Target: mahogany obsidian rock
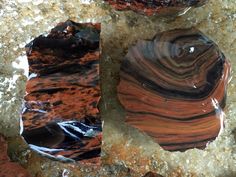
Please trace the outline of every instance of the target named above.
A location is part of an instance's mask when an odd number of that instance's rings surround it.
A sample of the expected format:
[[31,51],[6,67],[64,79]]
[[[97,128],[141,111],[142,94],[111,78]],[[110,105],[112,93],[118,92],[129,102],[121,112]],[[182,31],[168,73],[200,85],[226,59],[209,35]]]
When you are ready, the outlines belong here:
[[224,54],[221,52],[216,44],[202,33],[196,29],[179,29],[165,32],[158,34],[151,40],[141,40],[134,46],[130,48],[121,65],[120,78],[120,82],[118,86],[118,96],[127,113],[126,118],[126,123],[143,131],[156,140],[165,150],[176,151],[182,151],[192,148],[205,148],[208,142],[212,141],[216,138],[223,127],[224,114],[222,109],[225,107],[226,93],[226,89],[230,68],[229,62],[225,58]]
[[100,34],[100,24],[81,24],[70,21],[56,25],[47,36],[42,35],[34,39],[31,43],[26,46],[30,74],[27,82],[24,109],[22,115],[24,126],[23,136],[28,143],[34,145],[30,147],[43,146],[46,148],[60,149],[55,151],[46,151],[55,156],[59,155],[76,160],[89,160],[91,162],[98,162],[100,156],[101,146],[101,119],[97,106],[100,99],[99,70],[99,64],[100,52],[99,48]]
[[162,15],[166,15],[177,14],[184,11],[186,9],[190,7],[197,7],[202,5],[206,3],[208,0],[181,0],[179,1],[173,0],[127,0],[104,0],[106,1],[114,7],[115,9],[120,10],[131,10],[142,13],[148,15],[158,14]]

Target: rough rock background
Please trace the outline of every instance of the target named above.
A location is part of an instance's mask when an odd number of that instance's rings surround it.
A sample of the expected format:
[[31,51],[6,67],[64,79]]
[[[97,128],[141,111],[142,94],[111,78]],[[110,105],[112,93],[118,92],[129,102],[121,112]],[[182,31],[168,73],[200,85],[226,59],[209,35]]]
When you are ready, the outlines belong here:
[[[0,0],[0,124],[0,133],[8,137],[9,153],[12,160],[20,162],[33,176],[43,177],[68,176],[130,176],[139,177],[149,171],[157,172],[164,176],[186,176],[215,177],[236,177],[236,143],[232,132],[236,127],[236,99],[235,88],[236,80],[235,76],[236,66],[236,4],[235,0],[210,0],[208,4],[200,8],[192,9],[182,16],[176,17],[146,17],[130,11],[124,12],[117,12],[99,0],[52,0],[48,1],[38,0]],[[135,44],[136,40],[152,38],[158,32],[175,28],[192,27],[196,27],[202,31],[218,44],[232,64],[232,78],[228,88],[228,98],[227,102],[225,128],[222,134],[204,150],[193,149],[182,153],[177,152],[171,153],[163,150],[147,136],[124,124],[124,112],[116,96],[116,86],[119,79],[118,75],[120,63],[126,53],[129,46]],[[101,79],[103,98],[100,105],[104,122],[102,165],[101,167],[78,164],[71,164],[56,162],[38,155],[30,150],[19,135],[20,129],[20,114],[23,96],[25,92],[25,86],[27,70],[22,69],[27,63],[24,50],[24,46],[34,38],[41,34],[45,34],[56,24],[67,20],[68,18],[77,22],[102,22],[102,40]]]

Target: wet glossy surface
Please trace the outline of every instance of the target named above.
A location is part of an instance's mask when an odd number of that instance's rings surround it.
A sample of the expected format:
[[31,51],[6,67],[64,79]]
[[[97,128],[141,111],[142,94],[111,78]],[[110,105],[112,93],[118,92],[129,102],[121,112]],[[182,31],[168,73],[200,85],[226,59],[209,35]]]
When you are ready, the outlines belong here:
[[168,0],[167,1],[161,0],[154,0],[150,1],[146,0],[104,0],[106,1],[114,7],[115,9],[120,10],[131,10],[147,15],[159,14],[162,15],[170,15],[174,14],[175,15],[186,10],[187,8],[191,7],[195,7],[200,6],[206,3],[208,1],[206,0],[188,0],[184,1]]
[[23,136],[33,149],[43,154],[51,155],[55,157],[61,155],[69,159],[78,160],[88,160],[94,163],[99,161],[102,132],[100,115],[97,107],[100,99],[99,72],[99,61],[100,53],[99,49],[100,31],[100,24],[78,24],[68,20],[67,22],[58,24],[46,37],[42,35],[34,39],[31,43],[26,46],[30,70],[29,78],[26,88],[27,93],[25,97],[25,102],[22,116],[24,124],[24,129]]
[[193,29],[182,29],[169,31],[158,34],[151,41],[143,40],[138,42],[135,46],[131,47],[121,65],[120,80],[118,87],[118,96],[121,103],[126,111],[126,122],[132,126],[137,128],[145,132],[160,144],[165,150],[176,151],[183,151],[187,149],[196,148],[202,149],[206,147],[207,143],[214,140],[222,130],[224,118],[223,108],[225,107],[226,93],[226,88],[228,81],[230,66],[224,55],[219,49],[217,45],[198,30]]

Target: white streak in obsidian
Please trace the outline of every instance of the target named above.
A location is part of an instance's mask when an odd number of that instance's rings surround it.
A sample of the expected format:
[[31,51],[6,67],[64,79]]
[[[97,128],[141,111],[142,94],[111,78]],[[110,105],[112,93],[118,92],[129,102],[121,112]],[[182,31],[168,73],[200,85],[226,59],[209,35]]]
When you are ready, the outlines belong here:
[[54,149],[42,147],[30,144],[29,143],[30,148],[34,151],[42,155],[43,156],[49,157],[49,158],[65,162],[76,162],[73,159],[67,158],[61,155],[55,156],[52,155],[46,152],[59,152],[65,150],[63,149]]
[[99,132],[98,127],[86,125],[87,124],[76,122],[78,121],[68,121],[64,122],[57,123],[60,127],[60,128],[64,130],[68,135],[77,139],[79,139],[81,138],[77,135],[75,134],[80,134],[87,137],[95,137]]

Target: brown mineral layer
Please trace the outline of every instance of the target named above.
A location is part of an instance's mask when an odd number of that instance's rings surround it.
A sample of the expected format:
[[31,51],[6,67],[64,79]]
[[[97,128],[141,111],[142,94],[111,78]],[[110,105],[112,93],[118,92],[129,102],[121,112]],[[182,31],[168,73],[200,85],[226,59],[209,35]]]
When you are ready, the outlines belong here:
[[134,46],[130,48],[121,65],[120,80],[118,88],[118,96],[121,103],[124,107],[126,111],[126,122],[130,125],[137,128],[146,133],[162,146],[165,150],[176,151],[182,151],[193,148],[197,148],[204,149],[209,142],[214,140],[223,129],[224,119],[224,114],[223,110],[226,103],[226,89],[228,81],[230,66],[224,55],[219,49],[217,45],[202,33],[193,28],[191,29],[179,29],[165,32],[158,34],[151,40],[141,40]]
[[31,175],[22,167],[18,164],[10,161],[10,159],[7,154],[7,143],[5,139],[0,134],[0,152],[1,150],[0,157],[0,177],[31,177]]
[[184,0],[180,1],[172,0],[154,0],[150,1],[146,0],[104,0],[107,1],[114,8],[118,10],[131,10],[147,15],[151,15],[155,14],[162,15],[170,15],[175,14],[175,15],[186,10],[187,9],[191,7],[196,7],[201,6],[207,2],[207,0]]

